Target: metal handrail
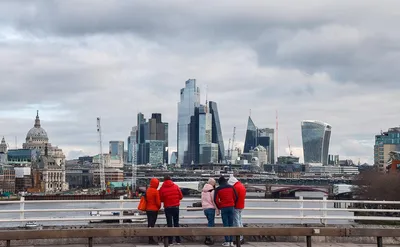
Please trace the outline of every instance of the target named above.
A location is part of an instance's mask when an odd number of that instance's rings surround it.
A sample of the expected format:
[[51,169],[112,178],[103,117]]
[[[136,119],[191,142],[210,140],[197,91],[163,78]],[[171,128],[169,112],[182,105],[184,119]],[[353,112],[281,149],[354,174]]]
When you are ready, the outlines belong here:
[[[26,201],[23,196],[19,201],[0,201],[0,204],[20,204],[19,209],[7,210],[0,210],[0,216],[6,214],[19,214],[19,218],[0,218],[0,222],[23,222],[34,221],[43,222],[68,221],[117,220],[122,224],[124,220],[145,220],[147,216],[124,216],[123,212],[127,210],[135,210],[139,199],[125,199],[121,196],[120,199],[108,200],[58,200]],[[300,199],[247,199],[246,202],[250,202],[289,203],[297,203],[297,207],[246,207],[243,214],[243,219],[294,219],[302,221],[305,220],[320,220],[322,224],[326,225],[328,220],[363,220],[396,221],[400,221],[400,217],[387,216],[365,216],[343,215],[328,215],[328,212],[350,212],[348,213],[361,212],[392,213],[400,213],[400,209],[382,209],[346,208],[327,208],[328,203],[363,204],[385,204],[400,205],[400,201],[370,201],[348,200],[327,200],[326,197],[321,200],[303,199],[301,196]],[[26,204],[57,203],[67,203],[102,203],[106,204],[113,203],[117,203],[119,207],[91,208],[72,208],[31,209],[25,209]],[[26,217],[26,213],[68,212],[87,212],[90,211],[119,212],[119,215],[111,216],[71,217]],[[290,211],[299,212],[299,215],[246,215],[246,210],[267,211]],[[205,221],[205,216],[185,215],[181,215],[180,219],[202,219]],[[189,215],[191,211],[201,211],[201,208],[191,207],[181,207],[180,211],[188,211]],[[305,208],[304,203],[318,203],[320,207]],[[184,202],[197,202],[201,199],[190,198],[192,199],[183,199]],[[305,215],[304,212],[321,212],[321,215]],[[164,219],[165,217],[161,215],[159,218]],[[123,207],[127,204],[129,203],[128,207]]]

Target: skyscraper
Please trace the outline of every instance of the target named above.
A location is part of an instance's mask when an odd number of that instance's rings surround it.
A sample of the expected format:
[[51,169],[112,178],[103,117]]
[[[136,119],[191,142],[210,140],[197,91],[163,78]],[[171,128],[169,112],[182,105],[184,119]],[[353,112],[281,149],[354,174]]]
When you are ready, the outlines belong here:
[[198,139],[198,145],[194,145],[198,147],[198,160],[196,159],[195,163],[218,163],[218,144],[212,143],[212,116],[208,110],[208,106],[204,105],[200,105],[198,112],[198,134],[199,138]]
[[178,163],[185,164],[190,164],[192,161],[189,155],[189,141],[190,135],[195,135],[195,133],[191,132],[189,126],[191,119],[195,114],[195,108],[200,106],[200,89],[196,85],[196,79],[190,79],[185,82],[185,88],[182,88],[180,92],[180,101],[178,104],[178,121],[177,125],[178,131],[177,130],[178,152]]
[[257,129],[257,145],[260,145],[264,147],[267,151],[268,156],[267,158],[267,162],[270,164],[274,164],[275,162],[274,142],[274,133],[275,133],[274,129],[270,128],[263,128],[261,129]]
[[137,164],[145,164],[149,163],[154,165],[168,163],[168,123],[163,123],[161,119],[161,113],[153,113],[151,118],[147,122],[142,113],[138,113],[137,139],[138,141]]
[[137,135],[138,129],[136,125],[135,127],[133,127],[131,131],[127,141],[128,147],[128,157],[127,159],[128,163],[133,164],[137,164],[137,149],[138,151]]
[[218,144],[218,162],[224,161],[223,160],[225,156],[224,142],[222,134],[221,126],[220,121],[219,114],[216,102],[210,101],[209,104],[209,110],[212,116],[212,143]]
[[265,148],[267,152],[267,161],[270,165],[271,164],[275,163],[274,144],[274,129],[270,128],[257,128],[250,116],[249,115],[246,134],[244,148],[244,153],[248,153],[259,145]]
[[329,124],[313,120],[306,120],[302,122],[302,136],[304,156],[304,163],[320,163],[324,165],[328,165],[328,157],[329,145],[331,133],[331,128],[332,128]]
[[109,144],[109,152],[111,156],[118,156],[121,161],[123,161],[124,155],[124,142],[122,141],[110,141]]
[[253,121],[249,115],[246,133],[244,147],[244,153],[248,153],[257,146],[257,139],[256,141],[257,135],[257,129]]

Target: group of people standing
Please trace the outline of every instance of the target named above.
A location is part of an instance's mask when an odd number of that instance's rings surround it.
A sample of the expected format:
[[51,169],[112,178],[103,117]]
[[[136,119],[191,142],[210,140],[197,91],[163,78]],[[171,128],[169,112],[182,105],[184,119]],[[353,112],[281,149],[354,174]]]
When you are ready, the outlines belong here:
[[[203,188],[201,197],[202,207],[208,222],[208,227],[215,227],[215,216],[221,215],[224,227],[243,227],[242,218],[241,214],[245,206],[246,189],[242,183],[232,176],[228,180],[222,176],[218,179],[218,188],[216,181],[211,177]],[[157,178],[152,178],[149,187],[144,195],[146,199],[146,212],[148,223],[148,227],[154,227],[157,220],[158,215],[162,202],[163,204],[168,227],[179,227],[179,210],[180,202],[183,197],[182,193],[179,187],[173,182],[169,176],[164,176],[164,182],[158,191],[159,181]],[[231,246],[234,244],[232,236],[225,236],[225,242],[221,245],[226,246]],[[211,237],[206,237],[205,244],[211,245],[215,243]],[[158,243],[153,237],[149,237],[149,244],[153,244],[158,245]],[[176,235],[175,241],[178,246],[181,242],[180,237]],[[174,237],[169,237],[169,245],[173,244]],[[243,235],[240,239],[243,244]]]
[[[164,210],[167,222],[167,227],[179,227],[179,210],[180,202],[183,197],[182,193],[179,187],[171,180],[170,176],[165,176],[164,181],[160,189],[158,190],[159,185],[159,181],[156,177],[151,179],[149,188],[147,190],[145,195],[147,203],[146,204],[146,212],[149,229],[150,228],[154,227],[157,220],[158,214],[161,207],[161,203],[165,204],[164,205]],[[149,244],[159,245],[158,243],[153,237],[149,237]],[[181,241],[179,236],[175,237],[176,244],[180,245]],[[169,237],[169,244],[172,245],[173,243],[173,237]]]
[[[215,215],[221,215],[224,228],[225,227],[243,227],[242,218],[242,211],[245,206],[246,189],[242,183],[232,176],[227,181],[225,177],[221,176],[218,180],[218,187],[216,187],[216,181],[212,178],[210,178],[203,188],[201,197],[203,210],[208,222],[208,227],[215,227]],[[231,246],[234,244],[232,236],[225,236],[225,242],[221,245],[226,246]],[[204,243],[210,245],[214,243],[213,239],[211,237],[207,237]],[[240,240],[243,244],[243,236],[241,236]]]

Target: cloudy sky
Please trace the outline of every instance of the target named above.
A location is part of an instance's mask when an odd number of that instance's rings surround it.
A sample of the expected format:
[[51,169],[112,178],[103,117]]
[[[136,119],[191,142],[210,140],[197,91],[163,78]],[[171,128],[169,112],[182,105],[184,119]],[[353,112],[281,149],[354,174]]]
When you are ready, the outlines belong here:
[[398,125],[399,94],[400,34],[397,27],[400,22],[400,0],[301,0],[193,1],[189,0],[151,1],[96,0],[32,1],[2,0],[0,5],[0,134],[5,136],[11,147],[22,145],[28,130],[33,126],[36,109],[40,110],[42,125],[47,131],[52,144],[60,146],[69,158],[98,152],[96,125],[96,116],[102,117],[104,140],[125,140],[135,122],[137,112],[142,111],[148,118],[153,111],[163,113],[163,120],[170,123],[170,149],[176,149],[176,123],[179,92],[188,78],[196,78],[205,102],[205,90],[208,86],[208,98],[218,103],[226,146],[236,125],[238,146],[243,145],[249,109],[257,127],[275,127],[275,110],[279,111],[279,154],[288,154],[288,137],[295,154],[302,156],[300,122],[304,119],[316,119],[333,125],[330,153],[372,164],[374,135],[385,129]]

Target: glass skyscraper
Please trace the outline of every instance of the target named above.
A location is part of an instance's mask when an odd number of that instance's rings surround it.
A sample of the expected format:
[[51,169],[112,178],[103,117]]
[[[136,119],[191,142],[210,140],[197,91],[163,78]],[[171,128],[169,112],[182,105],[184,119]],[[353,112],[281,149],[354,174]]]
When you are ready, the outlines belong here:
[[324,165],[328,165],[328,157],[329,145],[331,133],[331,128],[332,128],[329,124],[313,120],[306,120],[301,122],[302,132],[302,136],[304,156],[304,163],[319,163]]
[[244,146],[244,153],[248,153],[257,146],[257,129],[253,121],[249,115],[247,126],[247,128]]
[[118,156],[121,161],[123,161],[124,155],[124,142],[122,141],[110,141],[109,144],[109,152],[111,156]]
[[269,164],[273,164],[275,163],[274,148],[274,129],[270,128],[264,128],[260,129],[257,129],[257,145],[261,145],[262,146],[266,149],[268,154],[267,161]]
[[190,133],[189,123],[191,123],[191,119],[195,114],[195,108],[200,106],[200,89],[196,85],[196,79],[190,79],[185,82],[185,88],[182,88],[180,92],[180,101],[178,104],[178,121],[177,125],[178,131],[177,130],[178,150],[178,163],[183,164],[189,164],[192,162],[191,158],[189,154],[189,139],[190,135],[195,133]]
[[137,164],[137,152],[138,148],[137,141],[137,133],[138,129],[136,125],[135,127],[133,127],[129,137],[128,138],[127,142],[128,146],[128,153],[127,162],[131,164]]
[[270,165],[271,164],[275,163],[274,148],[274,129],[270,128],[257,128],[250,116],[249,115],[246,134],[244,148],[244,153],[248,153],[259,145],[263,147],[267,150],[268,158],[267,156],[267,161]]
[[209,110],[212,116],[212,143],[218,144],[218,162],[220,162],[224,160],[225,154],[224,143],[222,133],[221,126],[217,104],[216,102],[210,101],[209,104]]

